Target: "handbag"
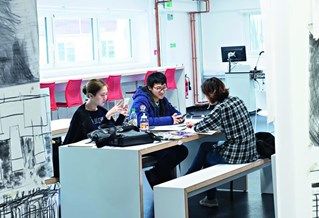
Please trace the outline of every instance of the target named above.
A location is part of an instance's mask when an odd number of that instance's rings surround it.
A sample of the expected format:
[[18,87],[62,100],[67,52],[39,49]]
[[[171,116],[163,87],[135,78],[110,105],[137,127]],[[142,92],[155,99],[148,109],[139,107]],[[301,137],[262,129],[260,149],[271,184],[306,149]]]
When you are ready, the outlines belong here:
[[103,128],[99,127],[99,129],[93,131],[87,134],[87,137],[91,139],[91,140],[95,142],[96,146],[99,148],[104,146],[114,139],[116,136],[116,127]]
[[99,129],[92,132],[88,134],[88,137],[92,139],[96,144],[98,148],[105,146],[125,147],[130,146],[152,143],[156,140],[156,141],[160,141],[162,139],[150,132],[139,132],[139,130],[137,127],[128,125],[130,126],[121,126],[105,128],[100,127]]

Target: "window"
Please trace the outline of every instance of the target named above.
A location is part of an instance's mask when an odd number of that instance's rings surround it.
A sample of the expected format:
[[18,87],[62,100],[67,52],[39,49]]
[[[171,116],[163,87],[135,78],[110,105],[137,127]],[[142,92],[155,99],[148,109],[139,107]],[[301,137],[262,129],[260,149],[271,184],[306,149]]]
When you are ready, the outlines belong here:
[[98,34],[99,32],[100,48],[100,56],[101,60],[108,60],[117,59],[119,60],[124,59],[128,59],[132,57],[131,46],[131,27],[130,23],[131,23],[130,19],[114,19],[110,20],[104,19],[99,19],[99,29]]
[[42,78],[46,78],[69,75],[77,75],[83,73],[99,72],[106,69],[129,69],[136,66],[145,67],[150,65],[155,59],[151,59],[151,46],[148,15],[147,11],[114,11],[108,12],[97,10],[85,11],[81,9],[63,10],[58,9],[54,10],[44,8],[38,10],[39,16],[38,20],[39,28],[40,69]]
[[73,18],[71,19],[55,19],[54,22],[55,49],[55,59],[56,65],[63,64],[88,63],[94,61],[93,46],[93,35],[92,26],[93,18]]
[[253,51],[258,51],[256,52],[262,51],[264,47],[263,42],[263,37],[262,18],[260,12],[259,14],[250,14],[249,17],[249,24],[250,42],[250,50]]
[[39,62],[40,66],[44,66],[48,64],[49,64],[48,44],[48,40],[47,23],[47,18],[45,17],[41,17],[39,20],[38,24],[39,38]]

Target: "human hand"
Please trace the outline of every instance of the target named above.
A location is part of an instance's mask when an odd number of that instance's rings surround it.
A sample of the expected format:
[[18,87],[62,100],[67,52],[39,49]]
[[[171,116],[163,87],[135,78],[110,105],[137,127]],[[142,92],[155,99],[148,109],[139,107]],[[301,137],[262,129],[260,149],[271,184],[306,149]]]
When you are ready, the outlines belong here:
[[186,125],[188,128],[192,128],[193,127],[195,123],[191,121],[187,121],[186,124]]
[[106,118],[110,120],[112,116],[118,113],[121,113],[123,110],[123,101],[121,101],[118,103],[107,112],[106,117]]
[[182,115],[177,115],[175,112],[172,116],[173,120],[173,124],[178,124],[183,122],[184,120],[184,116]]
[[125,116],[128,116],[128,105],[127,104],[123,107],[122,108],[122,109],[120,113]]

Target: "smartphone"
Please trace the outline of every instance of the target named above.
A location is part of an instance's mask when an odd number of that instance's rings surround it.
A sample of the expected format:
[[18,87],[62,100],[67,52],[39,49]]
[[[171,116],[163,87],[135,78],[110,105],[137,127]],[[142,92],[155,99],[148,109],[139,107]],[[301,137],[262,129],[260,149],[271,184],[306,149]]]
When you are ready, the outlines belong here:
[[186,118],[184,117],[188,114],[185,114],[181,115],[177,115],[178,118]]
[[130,98],[124,98],[123,108],[124,107],[125,107],[129,104]]

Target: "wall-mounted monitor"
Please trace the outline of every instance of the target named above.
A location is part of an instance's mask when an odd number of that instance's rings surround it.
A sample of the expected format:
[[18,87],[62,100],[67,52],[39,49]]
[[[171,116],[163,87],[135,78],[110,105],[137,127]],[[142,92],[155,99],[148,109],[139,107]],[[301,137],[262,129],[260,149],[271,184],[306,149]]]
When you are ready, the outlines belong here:
[[231,62],[246,61],[246,51],[245,46],[228,46],[226,47],[221,47],[222,62]]

